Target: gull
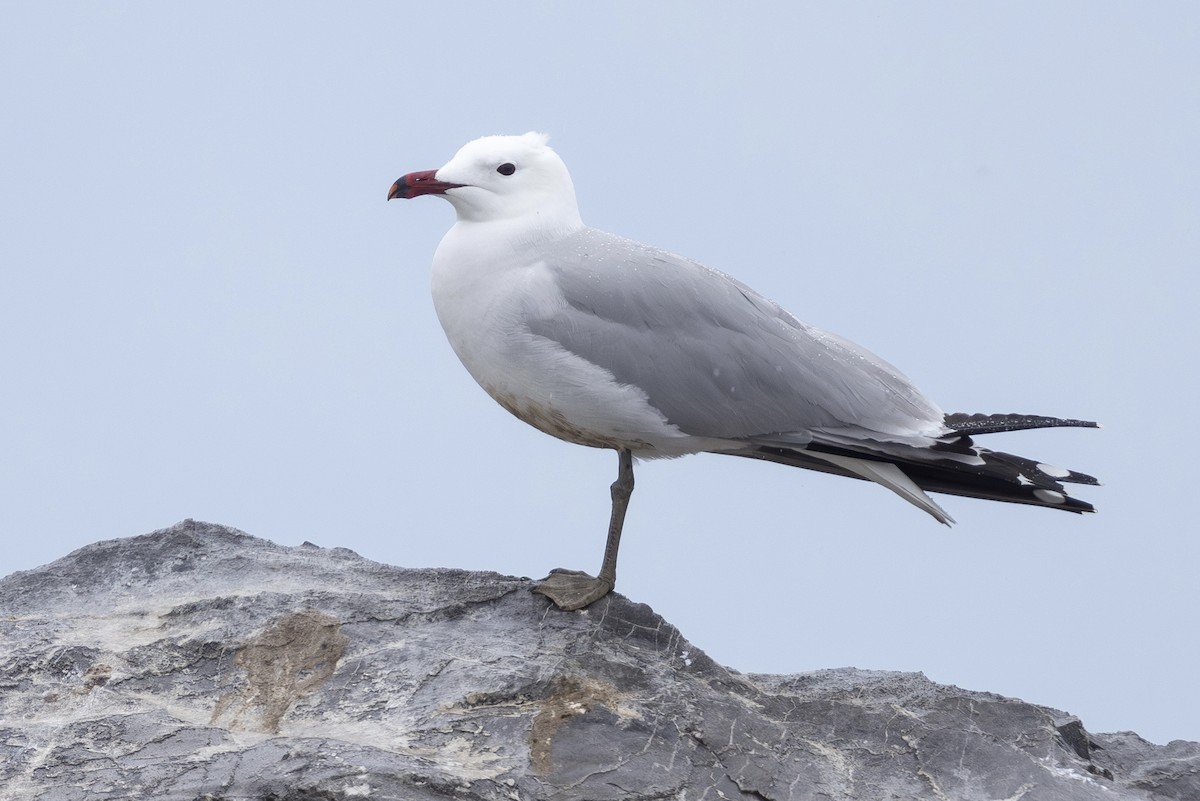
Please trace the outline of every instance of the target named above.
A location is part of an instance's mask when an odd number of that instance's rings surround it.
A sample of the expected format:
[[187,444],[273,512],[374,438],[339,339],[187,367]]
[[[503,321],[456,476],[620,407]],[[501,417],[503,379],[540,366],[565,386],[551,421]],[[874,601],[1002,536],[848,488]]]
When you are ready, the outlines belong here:
[[955,522],[926,491],[1080,512],[1094,512],[1093,505],[1069,496],[1060,482],[1098,484],[1092,476],[976,446],[973,436],[1040,427],[1097,427],[1093,422],[1036,415],[945,413],[891,364],[846,339],[804,323],[739,281],[694,261],[584,225],[568,170],[542,133],[487,137],[468,142],[440,169],[407,173],[391,186],[387,199],[437,195],[449,200],[458,218],[439,244],[433,259],[432,296],[441,325],[461,362],[488,394],[516,417],[550,435],[576,444],[618,452],[618,477],[611,487],[612,510],[602,565],[597,576],[558,568],[534,588],[564,610],[580,609],[607,595],[615,586],[617,554],[633,483],[633,461],[708,452],[751,458],[875,482],[947,525]]

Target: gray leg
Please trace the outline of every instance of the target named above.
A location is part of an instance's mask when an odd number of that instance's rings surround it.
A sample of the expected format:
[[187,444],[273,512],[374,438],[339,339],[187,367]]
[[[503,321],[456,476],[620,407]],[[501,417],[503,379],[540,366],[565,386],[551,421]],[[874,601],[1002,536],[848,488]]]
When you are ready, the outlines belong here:
[[618,479],[611,485],[612,510],[603,562],[597,578],[582,571],[556,569],[533,589],[539,593],[548,597],[560,608],[568,611],[583,608],[608,594],[615,586],[617,557],[624,520],[634,485],[631,450],[618,449],[619,465]]

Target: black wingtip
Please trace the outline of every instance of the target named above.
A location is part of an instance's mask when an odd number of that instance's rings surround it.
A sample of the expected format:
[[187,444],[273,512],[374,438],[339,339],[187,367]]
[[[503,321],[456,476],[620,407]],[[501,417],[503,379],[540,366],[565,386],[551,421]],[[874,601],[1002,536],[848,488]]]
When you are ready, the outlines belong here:
[[967,436],[1042,428],[1062,427],[1100,428],[1099,424],[1092,421],[1036,415],[1018,414],[948,413],[944,419],[945,425],[952,430]]

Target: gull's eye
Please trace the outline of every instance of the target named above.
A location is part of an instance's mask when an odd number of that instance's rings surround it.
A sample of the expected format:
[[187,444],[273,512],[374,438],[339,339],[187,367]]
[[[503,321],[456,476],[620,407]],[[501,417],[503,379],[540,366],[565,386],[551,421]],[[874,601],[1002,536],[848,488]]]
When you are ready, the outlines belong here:
[[512,163],[503,163],[497,167],[497,172],[508,177],[516,172],[516,166]]

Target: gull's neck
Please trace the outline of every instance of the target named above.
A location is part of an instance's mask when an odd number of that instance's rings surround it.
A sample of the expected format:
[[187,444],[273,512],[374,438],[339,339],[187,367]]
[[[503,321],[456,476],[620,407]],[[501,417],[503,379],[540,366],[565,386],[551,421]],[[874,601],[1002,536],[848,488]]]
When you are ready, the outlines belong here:
[[539,211],[532,211],[518,216],[486,220],[459,218],[444,237],[443,244],[451,243],[468,249],[485,248],[497,254],[518,252],[556,240],[586,228],[577,210],[570,210],[551,214]]

